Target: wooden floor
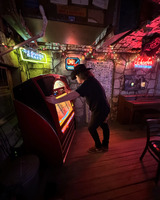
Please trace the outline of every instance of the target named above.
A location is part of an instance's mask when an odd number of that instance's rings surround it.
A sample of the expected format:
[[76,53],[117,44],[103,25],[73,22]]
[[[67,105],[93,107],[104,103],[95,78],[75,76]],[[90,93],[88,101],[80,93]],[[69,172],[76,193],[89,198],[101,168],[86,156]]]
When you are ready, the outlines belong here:
[[[156,187],[153,179],[155,175],[157,166],[157,163],[148,152],[143,159],[143,163],[140,162],[139,158],[145,146],[145,135],[146,137],[145,127],[133,126],[131,131],[128,126],[115,123],[110,123],[110,128],[111,132],[110,137],[110,143],[108,152],[103,153],[91,154],[87,153],[88,148],[94,145],[91,137],[86,127],[78,129],[75,136],[65,163],[61,169],[57,169],[57,171],[49,170],[46,175],[46,180],[47,184],[45,188],[46,199],[51,200],[160,200],[160,181]],[[101,129],[98,129],[101,139],[102,137],[102,133]]]

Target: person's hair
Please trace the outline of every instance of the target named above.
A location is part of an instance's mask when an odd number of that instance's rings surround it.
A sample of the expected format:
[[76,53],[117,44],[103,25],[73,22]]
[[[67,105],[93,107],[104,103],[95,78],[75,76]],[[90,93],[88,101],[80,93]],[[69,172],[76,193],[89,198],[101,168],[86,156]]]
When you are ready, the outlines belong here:
[[94,76],[91,71],[87,70],[88,71],[84,71],[77,74],[77,75],[80,79],[85,80],[89,78],[89,77],[93,77]]

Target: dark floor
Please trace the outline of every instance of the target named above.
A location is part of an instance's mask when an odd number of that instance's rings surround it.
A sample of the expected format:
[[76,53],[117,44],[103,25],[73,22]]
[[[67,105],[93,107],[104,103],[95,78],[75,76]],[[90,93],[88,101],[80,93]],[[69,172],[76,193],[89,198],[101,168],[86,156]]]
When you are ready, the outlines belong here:
[[[149,153],[146,154],[142,163],[138,160],[145,146],[145,141],[146,131],[144,126],[132,125],[132,131],[128,125],[121,125],[117,123],[110,123],[110,128],[111,132],[110,139],[109,151],[104,153],[90,154],[86,152],[88,148],[94,145],[92,139],[87,131],[87,127],[81,128],[77,130],[65,163],[60,169],[47,169],[42,179],[41,178],[42,183],[39,192],[38,200],[105,200],[160,200],[160,181],[156,187],[153,179],[155,175],[157,166],[156,162]],[[102,136],[101,129],[98,129],[101,138]],[[43,192],[45,188],[45,194]]]

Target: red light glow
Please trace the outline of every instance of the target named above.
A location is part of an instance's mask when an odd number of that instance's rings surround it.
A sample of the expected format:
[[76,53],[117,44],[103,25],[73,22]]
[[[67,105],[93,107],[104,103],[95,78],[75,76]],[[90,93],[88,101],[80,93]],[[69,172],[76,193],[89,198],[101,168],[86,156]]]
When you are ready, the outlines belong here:
[[146,58],[142,57],[137,58],[134,62],[134,66],[137,68],[152,68],[153,62],[153,61],[151,57]]
[[73,66],[77,65],[75,61],[75,59],[68,59],[67,62],[68,65],[75,65]]

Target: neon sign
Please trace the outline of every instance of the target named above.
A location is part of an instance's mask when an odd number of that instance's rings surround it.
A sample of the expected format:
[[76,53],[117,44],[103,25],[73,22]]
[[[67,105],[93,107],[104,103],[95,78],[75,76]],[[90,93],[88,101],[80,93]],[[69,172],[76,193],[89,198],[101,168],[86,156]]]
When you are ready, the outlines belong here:
[[65,62],[65,66],[67,70],[74,70],[74,67],[79,64],[80,64],[80,59],[77,57],[69,57],[67,58],[66,58]]
[[30,62],[41,63],[47,63],[46,54],[43,53],[39,53],[34,51],[28,50],[24,48],[20,48],[20,53],[22,60]]
[[134,62],[134,67],[137,68],[142,68],[151,69],[153,64],[153,62],[152,58],[148,57],[150,58],[144,58],[141,57],[137,58]]

